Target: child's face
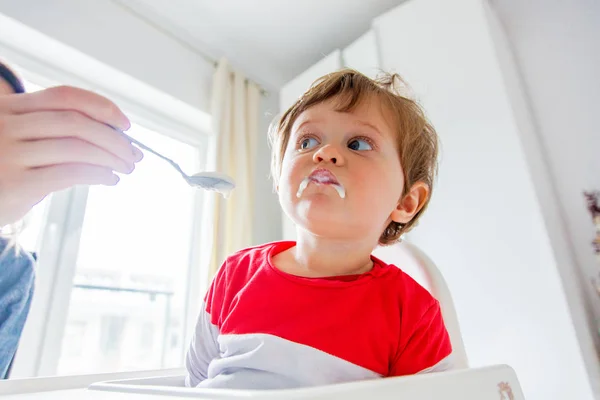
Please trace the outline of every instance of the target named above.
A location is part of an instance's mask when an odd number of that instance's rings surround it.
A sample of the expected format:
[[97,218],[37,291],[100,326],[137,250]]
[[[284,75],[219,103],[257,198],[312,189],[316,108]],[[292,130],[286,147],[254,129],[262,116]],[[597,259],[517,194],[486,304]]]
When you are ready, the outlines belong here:
[[[380,236],[391,221],[406,222],[397,220],[397,210],[404,183],[403,173],[397,148],[396,132],[386,120],[383,109],[375,98],[364,101],[351,112],[336,112],[332,101],[323,102],[310,108],[301,114],[292,126],[291,134],[284,157],[279,182],[279,198],[285,212],[299,226],[318,236],[344,240],[361,238],[372,241],[375,246]],[[345,198],[342,198],[325,173],[310,180],[301,195],[297,196],[300,184],[316,170],[323,168],[330,171],[345,190]]]

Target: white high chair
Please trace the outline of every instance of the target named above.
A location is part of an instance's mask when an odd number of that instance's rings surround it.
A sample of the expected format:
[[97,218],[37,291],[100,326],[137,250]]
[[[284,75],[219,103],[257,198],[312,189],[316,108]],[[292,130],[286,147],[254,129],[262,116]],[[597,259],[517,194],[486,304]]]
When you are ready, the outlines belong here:
[[366,398],[389,399],[432,400],[437,399],[450,400],[454,399],[469,400],[524,400],[520,385],[514,372],[510,367],[502,365],[481,368],[469,369],[465,350],[455,309],[449,289],[440,271],[429,257],[414,244],[404,241],[399,244],[380,249],[374,254],[387,262],[400,266],[416,280],[426,287],[440,303],[443,316],[453,347],[454,367],[452,371],[364,381],[298,389],[276,390],[238,390],[183,388],[184,376],[176,376],[103,382],[91,385],[89,389],[113,392],[141,393],[167,396],[171,399],[182,397],[192,397],[204,399],[266,399],[270,400],[313,399],[362,399]]
[[[448,286],[441,273],[432,260],[421,250],[415,245],[407,241],[403,241],[388,248],[392,251],[391,258],[385,261],[396,265],[404,269],[409,264],[416,267],[417,271],[424,281],[420,283],[429,290],[432,295],[439,301],[445,324],[449,334],[453,350],[453,359],[454,369],[461,369],[468,368],[468,362],[456,311],[454,305]],[[419,281],[419,276],[413,276],[415,280]],[[410,270],[405,271],[410,274]]]

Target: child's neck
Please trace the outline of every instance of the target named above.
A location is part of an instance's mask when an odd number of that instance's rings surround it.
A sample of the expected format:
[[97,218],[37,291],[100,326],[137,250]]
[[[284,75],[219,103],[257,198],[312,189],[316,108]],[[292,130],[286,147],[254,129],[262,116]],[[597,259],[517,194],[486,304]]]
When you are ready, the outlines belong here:
[[308,235],[304,235],[299,232],[296,246],[290,249],[282,255],[278,266],[286,272],[296,275],[308,277],[323,277],[360,274],[370,271],[373,266],[370,256],[375,246],[361,238],[354,241],[330,239]]

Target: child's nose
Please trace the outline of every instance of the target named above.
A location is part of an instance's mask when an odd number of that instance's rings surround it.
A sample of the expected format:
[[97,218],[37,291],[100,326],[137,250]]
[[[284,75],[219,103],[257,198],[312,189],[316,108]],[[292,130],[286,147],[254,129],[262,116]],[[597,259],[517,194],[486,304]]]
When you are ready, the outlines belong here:
[[329,145],[323,145],[319,150],[315,152],[313,158],[314,162],[318,163],[323,162],[330,162],[334,164],[339,165],[344,162],[342,156],[335,146]]

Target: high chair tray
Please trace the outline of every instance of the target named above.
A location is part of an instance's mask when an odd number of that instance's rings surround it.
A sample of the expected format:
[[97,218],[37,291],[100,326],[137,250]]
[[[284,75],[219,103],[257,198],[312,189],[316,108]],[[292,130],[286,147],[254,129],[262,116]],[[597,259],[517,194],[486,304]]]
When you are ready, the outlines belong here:
[[268,390],[201,389],[183,387],[184,376],[170,376],[140,379],[117,380],[97,383],[90,386],[90,390],[159,395],[174,397],[220,400],[251,399],[280,400],[310,399],[347,400],[382,399],[439,400],[524,400],[520,385],[514,371],[509,366],[500,365],[488,367],[453,371],[364,381],[298,389]]

